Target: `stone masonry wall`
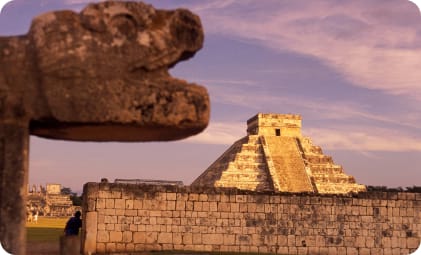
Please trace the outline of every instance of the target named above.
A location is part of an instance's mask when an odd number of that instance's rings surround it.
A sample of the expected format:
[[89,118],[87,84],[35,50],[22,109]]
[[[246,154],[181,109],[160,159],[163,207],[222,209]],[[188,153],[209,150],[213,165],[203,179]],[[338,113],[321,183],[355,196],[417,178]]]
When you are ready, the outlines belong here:
[[370,255],[409,254],[419,246],[421,235],[421,193],[373,192],[344,196],[309,194],[271,193],[262,193],[232,189],[202,189],[187,187],[160,186],[106,183],[86,183],[84,189],[84,196],[82,244],[84,254],[96,253],[103,254],[140,252],[146,250],[231,251],[288,254],[351,254]]

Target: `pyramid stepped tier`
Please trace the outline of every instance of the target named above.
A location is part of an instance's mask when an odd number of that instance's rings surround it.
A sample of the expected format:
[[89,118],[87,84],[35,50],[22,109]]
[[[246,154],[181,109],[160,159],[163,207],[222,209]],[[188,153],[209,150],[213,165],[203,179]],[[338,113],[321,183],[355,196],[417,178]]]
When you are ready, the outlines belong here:
[[55,205],[56,206],[71,206],[72,204],[72,202],[69,196],[68,195],[54,194],[48,194],[47,197],[47,201],[51,204]]
[[319,193],[348,193],[349,191],[356,192],[366,191],[365,186],[357,184],[354,177],[344,173],[342,166],[336,165],[333,161],[332,157],[324,155],[322,149],[318,146],[313,145],[311,139],[306,137],[299,140],[303,153],[303,157],[306,164],[309,168],[311,172],[311,177],[312,181]]
[[321,147],[313,145],[311,139],[301,135],[301,116],[289,114],[258,114],[247,121],[247,129],[248,135],[236,142],[213,163],[208,169],[193,182],[191,186],[233,187],[241,189],[262,191],[299,192],[339,193],[362,192],[366,190],[365,186],[356,183],[354,177],[344,173],[343,169],[340,165],[336,165],[331,157],[323,154]]
[[191,185],[211,186],[220,187],[235,187],[248,190],[273,190],[266,163],[264,159],[263,150],[261,145],[257,136],[248,136],[235,143],[213,164]]

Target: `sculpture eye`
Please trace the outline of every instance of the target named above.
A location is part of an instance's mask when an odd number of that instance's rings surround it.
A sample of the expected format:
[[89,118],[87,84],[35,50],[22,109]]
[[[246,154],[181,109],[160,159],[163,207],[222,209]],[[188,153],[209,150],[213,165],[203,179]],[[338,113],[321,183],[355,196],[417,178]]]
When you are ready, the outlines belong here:
[[120,14],[113,17],[112,18],[110,22],[110,30],[113,35],[119,36],[123,36],[130,40],[135,39],[137,36],[137,23],[133,16],[132,16],[128,14]]
[[97,5],[90,5],[82,11],[80,15],[81,19],[81,24],[86,28],[89,30],[96,32],[103,32],[107,29],[100,11]]

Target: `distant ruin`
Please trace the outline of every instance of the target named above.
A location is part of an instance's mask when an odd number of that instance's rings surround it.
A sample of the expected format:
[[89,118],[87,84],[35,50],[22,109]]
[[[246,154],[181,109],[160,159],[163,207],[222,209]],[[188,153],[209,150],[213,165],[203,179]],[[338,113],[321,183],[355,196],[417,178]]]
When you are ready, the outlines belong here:
[[191,186],[222,187],[232,187],[249,190],[258,191],[301,192],[328,193],[345,193],[366,191],[365,186],[356,183],[355,178],[344,173],[342,166],[335,164],[332,157],[323,154],[321,147],[313,145],[312,140],[308,137],[301,136],[301,116],[289,114],[267,114],[259,113],[247,121],[247,136],[237,141],[202,174],[193,182]]
[[70,195],[66,195],[61,193],[62,184],[47,184],[45,187],[41,185],[37,188],[37,186],[35,185],[28,189],[27,202],[27,214],[38,214],[42,216],[49,216],[58,217],[71,216],[76,210],[81,208],[78,206],[73,206],[73,202],[70,198]]

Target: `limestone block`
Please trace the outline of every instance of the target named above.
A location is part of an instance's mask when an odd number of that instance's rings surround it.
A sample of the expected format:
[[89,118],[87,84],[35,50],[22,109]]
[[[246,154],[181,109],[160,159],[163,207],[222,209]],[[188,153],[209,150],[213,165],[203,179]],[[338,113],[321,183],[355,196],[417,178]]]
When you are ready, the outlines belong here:
[[183,244],[186,245],[192,245],[193,243],[193,238],[192,233],[183,233],[182,240]]
[[106,249],[107,253],[114,252],[116,252],[116,244],[114,243],[106,243]]
[[129,216],[137,216],[138,211],[134,209],[127,209],[123,211],[125,213],[122,215]]
[[209,211],[213,212],[217,212],[218,210],[218,203],[216,202],[210,202],[209,205]]
[[110,231],[115,230],[115,224],[105,224],[105,230]]
[[161,217],[162,215],[162,211],[160,210],[153,210],[155,211],[150,211],[149,214],[150,217]]
[[159,233],[158,236],[158,243],[165,244],[171,244],[173,240],[172,237],[172,233]]
[[162,244],[162,250],[173,250],[174,249],[174,245],[172,244]]
[[109,232],[107,231],[98,231],[97,234],[97,241],[101,243],[101,242],[104,243],[109,242]]
[[[222,234],[202,234],[202,238],[203,244],[216,245],[220,245],[224,244],[224,235]],[[235,237],[234,235],[230,235],[226,237],[230,238],[229,243],[225,243],[228,244],[234,244],[235,242]]]
[[193,209],[194,207],[194,211],[199,212],[197,211],[202,211],[202,207],[203,203],[199,201],[196,201],[192,204],[194,204]]
[[115,208],[114,199],[108,198],[110,199],[106,199],[106,206],[104,207],[108,208],[113,209]]
[[185,202],[186,204],[185,210],[188,211],[193,211],[193,205],[194,205],[192,201],[187,201]]
[[199,194],[199,201],[205,202],[208,201],[208,195],[206,194]]
[[126,245],[123,243],[117,243],[116,246],[116,252],[121,252],[126,250]]
[[177,194],[175,193],[166,193],[166,200],[176,200],[177,198]]
[[97,226],[97,230],[105,230],[106,229],[106,225],[103,223],[98,223]]
[[114,202],[114,208],[119,209],[125,209],[125,199],[115,199]]
[[118,223],[117,220],[117,216],[113,214],[115,214],[115,212],[113,212],[111,216],[109,215],[105,215],[105,218],[104,223],[107,223],[105,224],[109,223],[113,224]]
[[146,241],[146,232],[142,232],[138,231],[139,232],[134,232],[133,235],[133,242],[135,243],[139,243],[144,244]]
[[101,252],[104,253],[105,251],[105,243],[97,243],[96,250],[96,252],[101,253]]
[[190,193],[188,199],[190,201],[198,201],[199,199],[199,195],[198,194]]
[[200,231],[198,227],[193,227],[193,231],[191,232],[193,232],[192,239],[193,244],[203,244],[201,243],[207,244],[205,239],[204,241],[202,238],[202,234],[200,234]]
[[166,206],[166,210],[173,211],[176,209],[176,201],[167,201]]
[[116,199],[118,199],[122,197],[122,192],[118,190],[119,191],[115,190],[112,190],[111,193],[110,197]]
[[116,213],[113,213],[117,216],[123,216],[125,214],[125,210],[123,209],[115,209],[114,212]]
[[135,244],[134,250],[137,251],[143,251],[147,250],[147,248],[146,244],[142,244],[144,243],[140,244]]
[[177,199],[176,204],[176,210],[184,211],[185,210],[186,202],[184,201],[178,201]]
[[121,231],[110,231],[109,237],[109,242],[121,242],[122,240],[122,236],[123,236]]
[[132,241],[133,233],[130,231],[124,231],[122,235],[122,242],[127,243],[133,242]]
[[419,247],[420,245],[420,240],[421,242],[420,238],[410,237],[408,238],[407,239],[407,243],[406,247],[410,249],[415,249]]
[[404,254],[400,252],[400,248],[394,248],[393,250],[392,248],[392,253],[390,254],[395,255],[399,255]]
[[134,200],[133,207],[135,209],[143,209],[143,201],[141,200]]
[[188,194],[184,193],[177,193],[176,196],[176,200],[179,201],[187,201],[188,199]]
[[174,233],[173,231],[172,236],[172,243],[175,245],[179,245],[183,243],[182,238],[182,234],[180,233]]
[[[158,233],[156,232],[147,232],[146,235],[145,243],[148,244],[152,244],[157,242]],[[159,233],[159,230],[158,231]]]
[[130,210],[134,209],[134,200],[132,199],[124,199],[125,201],[125,209],[129,209]]

